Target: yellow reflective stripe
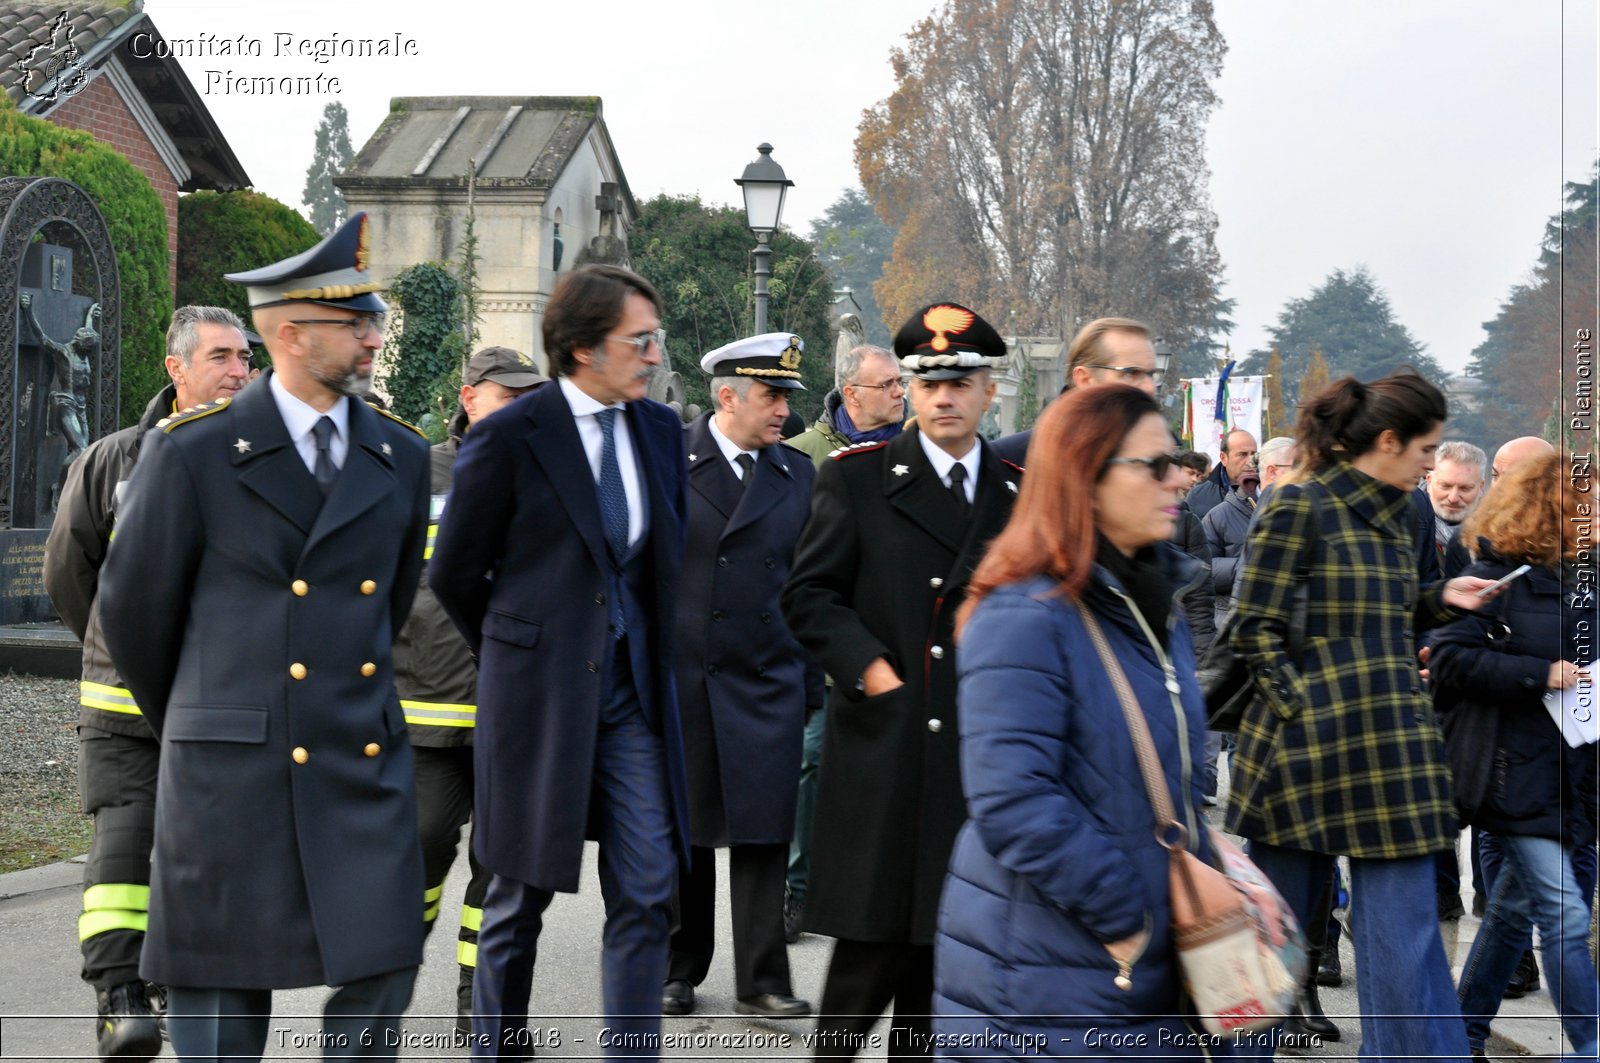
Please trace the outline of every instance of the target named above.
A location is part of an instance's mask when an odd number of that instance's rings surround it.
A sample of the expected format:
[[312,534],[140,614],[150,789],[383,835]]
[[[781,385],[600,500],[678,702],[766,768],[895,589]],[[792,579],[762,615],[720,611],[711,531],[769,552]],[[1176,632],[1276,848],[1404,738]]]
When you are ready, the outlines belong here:
[[129,930],[145,932],[147,928],[148,917],[146,912],[139,911],[113,910],[85,911],[80,917],[78,924],[80,942],[111,930]]
[[146,885],[117,883],[102,883],[85,888],[83,895],[83,907],[86,912],[107,909],[148,911],[150,887]]
[[438,532],[438,523],[430,523],[427,532],[424,554],[424,561],[428,560],[432,557]]
[[467,942],[458,942],[458,965],[465,967],[475,967],[476,963],[478,948],[476,944]]
[[471,704],[458,704],[438,703],[402,699],[401,703],[407,723],[425,726],[458,727],[474,727],[476,706]]
[[423,922],[428,923],[435,921],[440,911],[443,883],[437,886],[425,889],[424,894],[424,903]]
[[82,680],[80,684],[80,704],[87,707],[113,712],[137,716],[142,714],[131,693],[126,689]]
[[461,927],[465,930],[478,931],[481,927],[483,909],[464,905],[461,911]]

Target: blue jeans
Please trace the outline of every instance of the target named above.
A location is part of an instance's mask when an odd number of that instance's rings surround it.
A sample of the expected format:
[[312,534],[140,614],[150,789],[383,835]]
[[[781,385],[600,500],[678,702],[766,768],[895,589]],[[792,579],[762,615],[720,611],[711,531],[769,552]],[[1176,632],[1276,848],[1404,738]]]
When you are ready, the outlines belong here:
[[1466,961],[1459,996],[1470,1045],[1482,1048],[1508,982],[1529,940],[1530,925],[1538,925],[1546,977],[1565,1032],[1576,1053],[1593,1058],[1596,1052],[1596,1017],[1600,1007],[1600,984],[1586,944],[1590,920],[1589,892],[1581,889],[1574,874],[1572,858],[1556,839],[1497,834],[1501,860],[1483,922]]
[[[1433,1057],[1433,1061],[1466,1059],[1469,1053],[1449,965],[1439,932],[1432,855],[1397,860],[1351,858],[1351,936],[1356,956],[1362,1039],[1360,1055],[1363,1060],[1398,1060],[1410,1057]],[[1250,857],[1282,893],[1302,926],[1306,926],[1335,858],[1331,855],[1251,842]]]
[[803,741],[802,762],[798,788],[795,829],[789,852],[787,875],[787,893],[798,901],[805,899],[808,887],[810,852],[820,765],[827,713],[832,691],[830,687],[825,690],[823,704],[806,722]]

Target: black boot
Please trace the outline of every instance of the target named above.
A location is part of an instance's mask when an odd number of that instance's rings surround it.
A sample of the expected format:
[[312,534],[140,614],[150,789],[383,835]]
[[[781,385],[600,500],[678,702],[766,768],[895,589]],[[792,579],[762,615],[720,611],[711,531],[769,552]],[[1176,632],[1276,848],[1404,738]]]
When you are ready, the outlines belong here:
[[1342,1038],[1341,1030],[1324,1013],[1319,999],[1316,978],[1311,978],[1303,989],[1295,1013],[1284,1026],[1286,1030],[1292,1029],[1317,1037],[1323,1042],[1337,1042]]
[[103,1060],[148,1061],[160,1052],[162,1040],[159,1025],[150,1008],[145,982],[131,981],[97,991],[98,1012],[96,1028],[99,1055]]
[[456,1025],[456,1031],[464,1036],[470,1035],[472,1031],[472,996],[475,967],[462,964],[460,968]]

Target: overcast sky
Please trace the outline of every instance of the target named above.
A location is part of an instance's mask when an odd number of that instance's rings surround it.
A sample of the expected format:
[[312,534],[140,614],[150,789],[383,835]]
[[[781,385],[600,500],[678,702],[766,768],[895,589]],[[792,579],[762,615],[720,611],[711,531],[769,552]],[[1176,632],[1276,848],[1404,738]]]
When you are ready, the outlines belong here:
[[[1230,343],[1237,354],[1261,345],[1286,300],[1305,295],[1334,269],[1366,265],[1389,295],[1399,320],[1447,367],[1462,368],[1511,285],[1528,277],[1546,218],[1560,210],[1563,181],[1587,178],[1598,146],[1596,0],[1304,0],[1216,0],[1216,19],[1229,47],[1206,151],[1228,295],[1237,301]],[[734,179],[766,140],[793,181],[784,221],[802,233],[856,178],[851,148],[861,111],[892,91],[889,51],[935,6],[927,0],[792,0],[783,4],[730,0],[615,0],[601,4],[539,2],[516,9],[482,0],[392,0],[382,5],[146,0],[145,10],[168,40],[243,37],[260,45],[260,56],[212,54],[183,58],[183,65],[258,189],[298,208],[321,110],[335,99],[347,107],[357,151],[384,118],[391,97],[414,95],[596,95],[635,197],[697,193],[709,203],[737,203]],[[335,58],[323,65],[278,47],[333,36],[414,38],[415,57]],[[338,95],[253,96],[227,92],[225,78],[318,75],[339,78]]]

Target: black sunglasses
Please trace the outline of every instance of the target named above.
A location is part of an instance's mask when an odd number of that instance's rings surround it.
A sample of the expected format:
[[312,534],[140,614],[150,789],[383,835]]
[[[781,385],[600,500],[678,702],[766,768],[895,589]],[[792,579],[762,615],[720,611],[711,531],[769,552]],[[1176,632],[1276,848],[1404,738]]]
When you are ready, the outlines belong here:
[[1134,464],[1145,466],[1153,479],[1158,482],[1164,481],[1173,465],[1178,461],[1178,454],[1167,453],[1152,458],[1134,457],[1115,457],[1108,460],[1107,465]]

